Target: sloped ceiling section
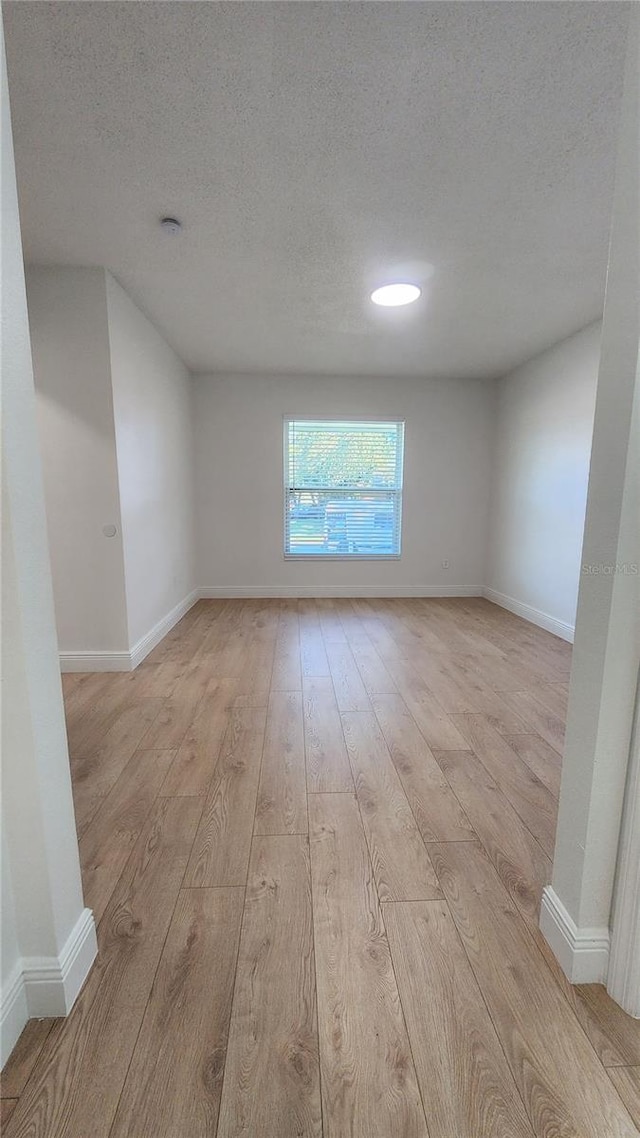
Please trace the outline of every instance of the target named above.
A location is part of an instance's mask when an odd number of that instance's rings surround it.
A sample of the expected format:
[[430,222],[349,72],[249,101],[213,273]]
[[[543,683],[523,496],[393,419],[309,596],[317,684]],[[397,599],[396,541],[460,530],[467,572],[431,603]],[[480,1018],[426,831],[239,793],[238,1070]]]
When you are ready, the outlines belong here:
[[[27,259],[35,262],[107,266],[154,321],[191,369],[213,371],[485,377],[498,375],[600,315],[602,308],[627,5],[619,3],[189,3],[5,3],[4,9],[21,207]],[[367,297],[373,286],[395,278],[414,280],[425,288],[421,301],[404,310],[376,310]],[[181,236],[167,237],[157,222],[168,213],[184,221]]]

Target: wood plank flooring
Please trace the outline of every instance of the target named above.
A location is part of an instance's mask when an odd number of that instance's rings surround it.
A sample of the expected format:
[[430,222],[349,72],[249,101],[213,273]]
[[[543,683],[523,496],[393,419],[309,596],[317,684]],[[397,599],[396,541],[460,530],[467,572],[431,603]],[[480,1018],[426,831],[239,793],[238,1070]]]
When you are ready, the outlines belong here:
[[626,1016],[599,986],[570,987],[537,930],[540,894],[551,873],[571,647],[483,599],[427,600],[262,600],[198,602],[133,674],[65,675],[63,681],[85,897],[98,919],[99,957],[69,1018],[29,1023],[3,1074],[1,1126],[6,1138],[491,1138],[638,1138],[640,1123],[640,1024]]

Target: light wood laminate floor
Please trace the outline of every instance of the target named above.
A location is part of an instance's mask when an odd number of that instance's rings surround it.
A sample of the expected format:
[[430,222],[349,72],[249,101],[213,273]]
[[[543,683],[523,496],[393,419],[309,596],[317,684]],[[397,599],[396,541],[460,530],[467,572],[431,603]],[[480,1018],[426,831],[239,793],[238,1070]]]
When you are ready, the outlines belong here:
[[633,1138],[640,1127],[640,1024],[624,1015],[600,986],[570,987],[537,929],[541,890],[550,879],[570,662],[570,646],[481,599],[200,601],[134,673],[63,676],[75,803],[86,900],[98,920],[99,958],[69,1018],[29,1023],[3,1075],[1,1120],[6,1138],[485,1138]]

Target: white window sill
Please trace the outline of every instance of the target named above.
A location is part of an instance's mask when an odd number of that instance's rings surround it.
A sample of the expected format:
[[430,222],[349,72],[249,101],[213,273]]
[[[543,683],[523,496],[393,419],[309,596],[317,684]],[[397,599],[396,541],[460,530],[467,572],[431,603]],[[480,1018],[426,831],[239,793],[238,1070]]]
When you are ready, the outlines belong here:
[[316,562],[337,561],[395,561],[401,559],[401,554],[301,554],[289,554],[285,553],[282,558],[286,561],[312,561]]

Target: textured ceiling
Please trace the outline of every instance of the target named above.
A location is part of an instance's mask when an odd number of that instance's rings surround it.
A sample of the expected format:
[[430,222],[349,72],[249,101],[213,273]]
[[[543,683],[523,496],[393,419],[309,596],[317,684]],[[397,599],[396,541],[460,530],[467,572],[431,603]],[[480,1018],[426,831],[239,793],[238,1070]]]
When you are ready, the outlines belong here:
[[[627,5],[615,3],[315,3],[111,2],[5,3],[4,11],[22,220],[27,261],[108,266],[193,370],[484,377],[498,375],[600,315],[602,308]],[[426,283],[423,299],[405,310],[376,309],[368,300],[370,288],[398,276]],[[179,238],[166,237],[157,220],[173,213],[185,223]]]

